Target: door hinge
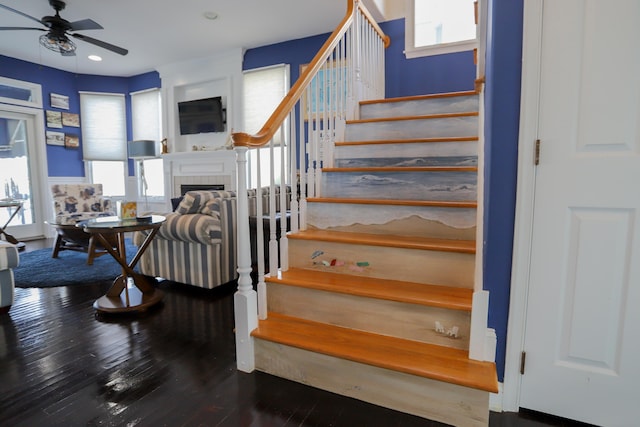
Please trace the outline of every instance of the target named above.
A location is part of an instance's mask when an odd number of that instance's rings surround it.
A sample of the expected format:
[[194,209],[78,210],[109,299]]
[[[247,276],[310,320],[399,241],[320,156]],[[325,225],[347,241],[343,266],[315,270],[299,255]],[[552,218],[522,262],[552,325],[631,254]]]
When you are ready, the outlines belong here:
[[538,138],[535,142],[535,150],[534,165],[539,165],[540,155],[540,146],[541,142]]
[[524,375],[525,367],[526,356],[526,352],[524,350],[521,354],[520,369],[520,374],[523,375]]

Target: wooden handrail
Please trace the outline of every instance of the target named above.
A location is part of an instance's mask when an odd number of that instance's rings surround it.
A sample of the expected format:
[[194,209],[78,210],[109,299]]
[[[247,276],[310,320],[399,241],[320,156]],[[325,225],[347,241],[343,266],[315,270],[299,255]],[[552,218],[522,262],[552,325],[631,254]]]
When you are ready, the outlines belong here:
[[361,0],[348,0],[347,12],[344,18],[314,57],[309,66],[305,69],[264,125],[254,136],[244,132],[238,132],[232,133],[233,144],[237,147],[260,147],[266,145],[271,139],[302,96],[306,87],[310,85],[314,77],[323,65],[327,57],[337,45],[352,23],[354,8],[358,7],[384,42],[385,49],[390,45],[390,38],[384,33],[365,7],[361,4]]

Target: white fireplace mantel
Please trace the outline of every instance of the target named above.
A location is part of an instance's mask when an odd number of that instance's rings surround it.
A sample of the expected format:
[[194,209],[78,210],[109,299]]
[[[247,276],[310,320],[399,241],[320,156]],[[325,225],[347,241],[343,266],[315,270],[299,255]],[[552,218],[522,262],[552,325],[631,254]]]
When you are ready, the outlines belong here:
[[211,151],[197,151],[162,154],[165,183],[165,194],[177,197],[181,195],[180,186],[184,184],[217,185],[223,184],[226,190],[236,191],[236,154],[234,150],[219,150]]

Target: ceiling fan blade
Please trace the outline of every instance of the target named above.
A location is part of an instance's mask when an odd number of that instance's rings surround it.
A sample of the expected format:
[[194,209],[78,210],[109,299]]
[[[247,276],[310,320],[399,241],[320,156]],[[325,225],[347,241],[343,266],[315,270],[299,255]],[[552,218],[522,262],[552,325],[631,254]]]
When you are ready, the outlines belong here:
[[35,21],[41,24],[43,24],[41,20],[39,19],[26,14],[10,7],[0,4],[0,8],[2,8],[10,11],[23,16],[27,18]]
[[70,30],[75,31],[87,30],[100,29],[104,29],[101,25],[94,21],[90,19],[86,19],[77,21],[69,23],[71,26]]
[[45,31],[47,30],[43,28],[29,27],[0,27],[0,30],[32,30]]
[[71,36],[111,51],[119,54],[124,56],[128,54],[128,50],[103,41],[99,40],[80,34],[71,34]]

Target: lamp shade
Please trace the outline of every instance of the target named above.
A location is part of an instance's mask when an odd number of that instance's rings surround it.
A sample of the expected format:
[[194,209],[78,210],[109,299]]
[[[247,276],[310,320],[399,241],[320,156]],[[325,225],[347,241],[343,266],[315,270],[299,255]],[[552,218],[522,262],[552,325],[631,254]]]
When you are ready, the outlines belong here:
[[136,140],[128,142],[128,157],[134,159],[143,159],[154,158],[158,157],[158,142],[151,140]]

